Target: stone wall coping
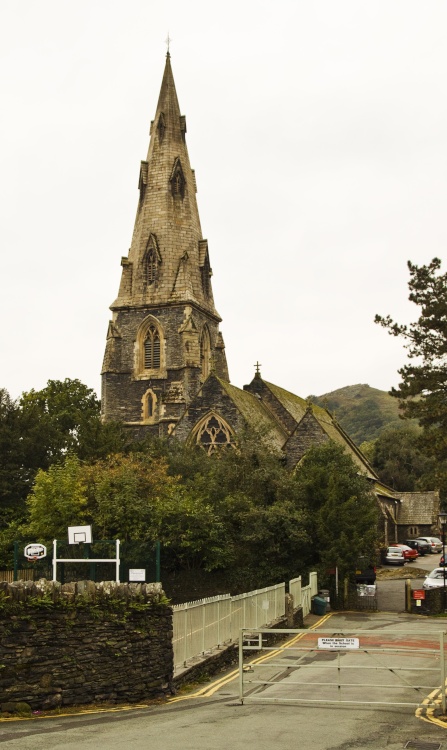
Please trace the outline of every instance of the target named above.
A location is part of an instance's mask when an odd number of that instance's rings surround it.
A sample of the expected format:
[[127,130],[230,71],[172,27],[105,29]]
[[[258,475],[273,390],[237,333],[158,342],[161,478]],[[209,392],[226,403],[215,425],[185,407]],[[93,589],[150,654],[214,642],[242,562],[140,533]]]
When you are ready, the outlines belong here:
[[0,594],[9,598],[14,602],[25,602],[30,598],[45,598],[49,597],[56,603],[61,600],[70,601],[82,600],[84,604],[86,600],[97,601],[105,601],[109,599],[119,599],[125,601],[151,602],[156,603],[165,596],[162,587],[161,583],[119,583],[112,581],[95,582],[86,580],[62,584],[56,581],[51,581],[43,578],[35,581],[0,582]]

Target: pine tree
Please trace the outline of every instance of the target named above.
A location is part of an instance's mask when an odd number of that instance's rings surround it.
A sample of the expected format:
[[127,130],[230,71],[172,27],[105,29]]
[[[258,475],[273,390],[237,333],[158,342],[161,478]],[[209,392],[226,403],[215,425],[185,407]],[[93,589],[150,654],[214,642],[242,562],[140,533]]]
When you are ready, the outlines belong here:
[[417,419],[422,428],[421,445],[425,453],[435,457],[438,463],[438,483],[445,494],[447,490],[447,273],[441,273],[441,261],[436,257],[427,265],[420,267],[408,261],[410,280],[408,284],[410,292],[409,299],[421,309],[418,319],[409,325],[400,325],[387,316],[376,315],[375,321],[387,329],[390,335],[404,338],[410,364],[404,365],[399,371],[402,381],[398,387],[391,390],[391,394],[399,399],[403,417]]

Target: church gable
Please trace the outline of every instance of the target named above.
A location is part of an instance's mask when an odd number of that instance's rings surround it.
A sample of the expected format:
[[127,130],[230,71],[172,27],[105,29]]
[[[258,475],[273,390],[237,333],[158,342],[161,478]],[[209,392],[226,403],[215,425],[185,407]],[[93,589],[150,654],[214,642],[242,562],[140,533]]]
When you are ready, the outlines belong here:
[[249,429],[256,431],[267,445],[275,451],[280,451],[287,435],[268,412],[258,398],[252,394],[238,388],[223,380],[211,373],[204,383],[196,397],[192,401],[176,426],[174,436],[182,442],[189,441],[200,432],[200,427],[209,414],[215,415],[222,419],[233,434]]
[[296,428],[293,433],[287,440],[283,447],[285,453],[287,458],[287,464],[289,468],[294,468],[299,462],[311,447],[321,445],[329,440],[329,438],[313,414],[310,407],[309,407],[301,421]]
[[283,403],[279,395],[278,390],[285,394],[287,392],[277,388],[271,384],[264,381],[261,377],[258,370],[250,385],[244,385],[244,390],[251,392],[256,396],[271,413],[274,418],[278,421],[286,432],[290,435],[304,415],[306,408],[305,402],[289,393],[290,400],[294,398],[302,402],[303,406],[299,409],[295,409],[295,414],[290,408],[289,403]]
[[208,417],[212,415],[222,421],[229,433],[234,434],[243,428],[244,424],[240,413],[233,401],[226,392],[217,376],[211,373],[189,405],[176,426],[173,435],[182,442],[193,441],[205,424]]

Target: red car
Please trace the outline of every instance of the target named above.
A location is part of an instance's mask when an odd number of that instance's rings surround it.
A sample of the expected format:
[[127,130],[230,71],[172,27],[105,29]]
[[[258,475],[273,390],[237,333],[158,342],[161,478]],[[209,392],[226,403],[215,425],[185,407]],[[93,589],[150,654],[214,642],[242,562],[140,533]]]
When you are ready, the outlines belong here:
[[403,544],[394,543],[389,546],[393,547],[397,547],[401,549],[404,557],[406,561],[413,561],[419,557],[417,550]]

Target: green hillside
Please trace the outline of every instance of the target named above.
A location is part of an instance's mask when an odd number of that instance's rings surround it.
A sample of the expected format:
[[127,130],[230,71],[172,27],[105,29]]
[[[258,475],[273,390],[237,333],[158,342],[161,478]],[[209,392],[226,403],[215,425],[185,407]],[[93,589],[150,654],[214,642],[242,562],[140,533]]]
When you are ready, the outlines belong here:
[[398,400],[386,392],[373,388],[366,384],[360,384],[345,387],[317,397],[311,396],[313,402],[328,409],[336,418],[339,423],[351,438],[358,445],[365,441],[375,440],[381,432],[390,427],[395,428],[401,428],[409,424],[409,420],[402,420],[399,416]]

